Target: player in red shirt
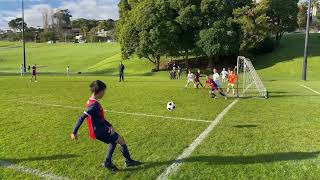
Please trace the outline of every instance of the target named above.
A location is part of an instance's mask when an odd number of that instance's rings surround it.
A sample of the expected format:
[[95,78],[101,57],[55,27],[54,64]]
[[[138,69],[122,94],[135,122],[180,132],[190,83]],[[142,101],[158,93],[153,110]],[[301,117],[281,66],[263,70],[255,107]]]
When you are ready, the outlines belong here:
[[200,80],[201,74],[200,75],[201,72],[199,68],[195,74],[195,80],[194,78],[196,88],[200,88],[199,87],[200,84],[202,88],[203,86],[203,85]]
[[34,78],[34,82],[37,82],[37,67],[35,63],[33,67],[32,65],[32,75],[30,81],[33,81]]
[[106,89],[106,85],[101,81],[98,80],[91,83],[90,87],[92,94],[86,105],[86,110],[83,114],[78,120],[72,131],[71,138],[76,141],[77,135],[78,130],[85,119],[87,119],[87,123],[89,132],[90,139],[97,139],[102,142],[109,144],[109,147],[106,158],[103,164],[103,167],[111,171],[117,171],[118,169],[112,162],[112,156],[117,144],[119,144],[123,155],[125,158],[125,166],[128,167],[140,165],[141,163],[132,159],[126,144],[123,138],[114,130],[112,125],[105,119],[104,115],[104,111],[101,105],[98,100],[104,96]]
[[227,96],[222,92],[219,89],[217,85],[211,77],[207,74],[206,77],[206,86],[209,86],[210,88],[209,95],[210,93],[211,98],[214,98],[212,99],[216,98],[215,92],[220,94],[221,96],[225,97],[226,101],[227,100]]

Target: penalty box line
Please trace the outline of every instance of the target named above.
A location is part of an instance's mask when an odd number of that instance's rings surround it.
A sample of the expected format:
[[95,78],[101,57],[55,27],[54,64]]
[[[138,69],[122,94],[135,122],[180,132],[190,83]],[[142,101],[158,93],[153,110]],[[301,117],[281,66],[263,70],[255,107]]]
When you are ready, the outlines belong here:
[[[189,121],[198,122],[211,123],[212,121],[197,119],[188,118],[174,117],[166,116],[156,115],[140,113],[126,112],[117,111],[111,110],[104,110],[105,112],[118,114],[122,114],[136,116],[152,117],[157,118],[167,119],[178,120]],[[79,109],[83,110],[84,108],[72,106],[66,105],[51,104],[45,103],[27,102],[21,102],[24,103],[29,104],[40,105],[52,107],[66,108],[73,109]]]
[[301,84],[300,86],[305,88],[319,95],[320,95],[320,92],[317,91],[305,85],[303,85]]
[[239,100],[240,99],[236,99],[230,104],[219,114],[218,115],[204,131],[189,145],[189,147],[184,150],[182,154],[178,156],[172,164],[168,167],[166,169],[163,173],[158,176],[157,180],[165,180],[173,173],[177,171],[182,164],[184,160],[190,156],[197,147],[201,144],[223,118],[228,112]]
[[0,160],[0,167],[1,167],[14,170],[18,172],[20,172],[37,176],[43,179],[60,180],[69,180],[69,178],[65,177],[61,177],[47,172],[41,171],[37,169],[33,169],[18,165],[15,164],[7,161],[4,161]]

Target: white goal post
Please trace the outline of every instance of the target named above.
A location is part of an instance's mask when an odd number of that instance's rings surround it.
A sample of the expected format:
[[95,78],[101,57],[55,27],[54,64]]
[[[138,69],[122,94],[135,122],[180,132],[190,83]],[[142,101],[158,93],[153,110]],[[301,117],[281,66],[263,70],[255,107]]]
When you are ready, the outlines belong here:
[[236,74],[237,72],[237,97],[261,97],[268,98],[268,92],[261,80],[254,67],[250,60],[248,58],[241,56],[240,55],[237,59]]

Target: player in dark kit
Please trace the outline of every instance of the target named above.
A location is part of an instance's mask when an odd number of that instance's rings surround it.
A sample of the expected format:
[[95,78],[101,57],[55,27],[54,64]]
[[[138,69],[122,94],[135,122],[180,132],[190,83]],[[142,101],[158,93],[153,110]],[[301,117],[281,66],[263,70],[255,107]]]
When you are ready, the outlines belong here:
[[203,85],[200,80],[201,74],[200,75],[201,72],[199,68],[195,74],[195,82],[196,88],[200,88],[199,87],[200,84],[202,88],[203,86]]
[[78,120],[76,124],[73,129],[73,131],[71,135],[71,139],[76,140],[77,138],[77,134],[78,130],[85,119],[87,119],[87,123],[89,132],[90,139],[97,139],[104,143],[109,144],[109,148],[107,153],[106,158],[103,164],[103,167],[111,171],[115,171],[119,169],[112,163],[112,156],[117,144],[119,144],[123,155],[125,159],[125,166],[128,167],[140,165],[141,163],[132,159],[126,144],[124,140],[118,133],[114,131],[113,126],[105,119],[104,115],[104,111],[102,107],[98,101],[100,99],[104,96],[106,89],[106,84],[98,80],[91,83],[90,87],[92,94],[86,105],[86,110],[83,114]]
[[219,93],[222,96],[226,99],[227,99],[227,96],[222,92],[220,90],[218,87],[218,86],[214,81],[209,75],[206,75],[206,86],[208,85],[210,86],[210,90],[209,93],[212,99],[213,97],[213,99],[216,98],[215,92]]
[[35,63],[33,67],[32,65],[32,75],[30,81],[33,81],[33,78],[36,83],[37,81],[37,67]]

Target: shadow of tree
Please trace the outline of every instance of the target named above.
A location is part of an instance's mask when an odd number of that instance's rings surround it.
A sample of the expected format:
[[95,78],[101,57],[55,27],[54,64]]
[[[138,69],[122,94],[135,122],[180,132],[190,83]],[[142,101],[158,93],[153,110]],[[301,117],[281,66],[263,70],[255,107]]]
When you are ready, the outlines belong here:
[[278,162],[287,161],[297,161],[310,159],[318,157],[318,156],[320,152],[318,151],[316,152],[284,152],[265,154],[260,154],[249,156],[195,156],[184,159],[177,161],[174,160],[154,162],[145,162],[142,166],[134,168],[126,169],[123,171],[131,171],[145,169],[152,168],[165,165],[168,166],[173,163],[175,162],[182,163],[180,162],[187,163],[194,163],[198,162],[207,164],[212,165],[227,165],[244,164],[242,165],[251,164],[257,164],[261,163],[262,164]]

